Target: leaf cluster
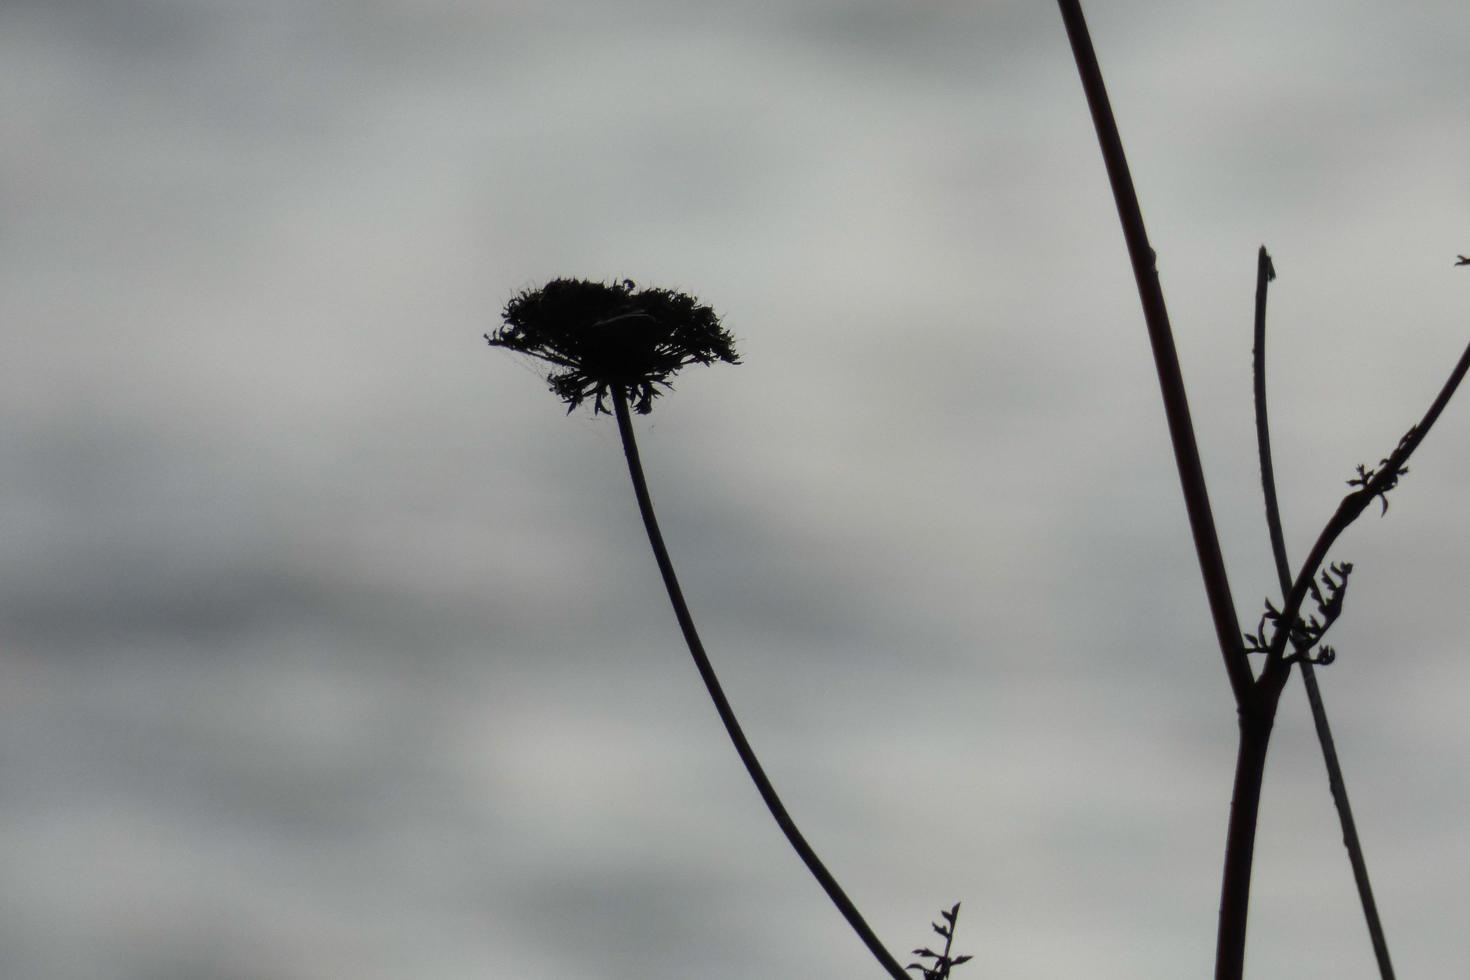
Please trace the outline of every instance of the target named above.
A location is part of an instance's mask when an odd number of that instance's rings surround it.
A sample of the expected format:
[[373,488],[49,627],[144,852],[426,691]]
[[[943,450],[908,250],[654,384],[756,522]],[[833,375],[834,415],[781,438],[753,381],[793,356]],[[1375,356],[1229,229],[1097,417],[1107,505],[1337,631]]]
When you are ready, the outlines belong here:
[[631,279],[609,284],[587,280],[558,278],[537,289],[523,291],[506,303],[501,329],[485,337],[489,344],[538,357],[556,367],[546,378],[552,391],[568,404],[569,413],[588,398],[594,398],[594,413],[609,412],[604,400],[612,389],[628,393],[638,414],[648,414],[661,388],[669,388],[672,375],[687,364],[738,363],[734,342],[711,307],[686,294],[658,288],[638,289]]
[[1359,463],[1356,468],[1356,476],[1346,481],[1348,485],[1359,488],[1356,493],[1365,494],[1369,500],[1376,496],[1382,505],[1381,516],[1385,515],[1389,505],[1387,493],[1396,487],[1400,478],[1408,473],[1410,469],[1401,463],[1417,443],[1418,427],[1414,426],[1404,435],[1391,455],[1382,459],[1376,467],[1369,467]]
[[943,952],[936,952],[927,947],[913,950],[913,955],[932,962],[926,964],[917,962],[908,965],[907,969],[920,971],[922,980],[948,980],[953,967],[960,965],[973,958],[969,955],[950,956],[960,903],[956,903],[952,908],[946,911],[942,909],[940,914],[946,924],[931,923],[932,929],[945,940]]
[[[1286,658],[1289,663],[1304,656],[1312,662],[1324,666],[1333,662],[1336,657],[1334,647],[1323,645],[1314,656],[1307,654],[1310,649],[1321,642],[1322,638],[1341,615],[1349,577],[1354,567],[1351,562],[1331,563],[1321,574],[1320,586],[1316,579],[1310,580],[1308,588],[1317,610],[1316,614],[1306,618],[1298,617],[1292,625],[1289,639],[1297,654]],[[1266,610],[1259,621],[1257,632],[1243,634],[1246,653],[1271,653],[1273,639],[1281,629],[1283,614],[1268,597],[1265,601]],[[1268,623],[1271,628],[1268,636]]]

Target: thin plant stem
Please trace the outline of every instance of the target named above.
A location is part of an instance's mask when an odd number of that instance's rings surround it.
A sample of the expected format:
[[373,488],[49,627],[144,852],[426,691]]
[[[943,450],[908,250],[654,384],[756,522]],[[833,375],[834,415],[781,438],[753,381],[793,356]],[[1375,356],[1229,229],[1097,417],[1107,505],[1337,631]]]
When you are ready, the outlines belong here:
[[[1382,980],[1394,980],[1394,974],[1384,933],[1372,889],[1334,741],[1311,659],[1303,654],[1298,661],[1328,775],[1329,787],[1339,816],[1343,837]],[[1266,248],[1259,249],[1255,304],[1253,359],[1255,415],[1265,511],[1273,556],[1283,596],[1291,589],[1291,576],[1274,476],[1267,405],[1265,341],[1268,282],[1274,277],[1274,270]]]
[[1243,973],[1255,839],[1259,816],[1260,797],[1267,754],[1280,694],[1290,674],[1288,668],[1268,662],[1245,701],[1237,704],[1239,741],[1231,804],[1227,823],[1224,862],[1218,917],[1215,980],[1240,980]]
[[[1314,577],[1324,561],[1328,550],[1375,498],[1387,493],[1391,489],[1410,458],[1435,423],[1470,368],[1470,345],[1467,345],[1455,367],[1424,416],[1401,440],[1397,447],[1382,462],[1371,479],[1344,498],[1317,538],[1284,600],[1279,619],[1284,623],[1295,623],[1307,595],[1312,589]],[[1268,660],[1279,662],[1289,638],[1289,630],[1278,630]]]
[[1177,353],[1156,266],[1156,254],[1151,247],[1118,130],[1096,56],[1078,0],[1058,0],[1095,127],[1129,253],[1147,327],[1188,516],[1217,639],[1233,691],[1238,702],[1248,698],[1253,679],[1242,645],[1240,630],[1211,509]]
[[747,740],[699,638],[661,534],[641,464],[631,421],[626,391],[618,385],[613,392],[615,412],[635,494],[645,528],[677,620],[689,650],[722,722],[741,760],[769,810],[790,844],[831,900],[873,955],[894,980],[912,980],[897,961],[885,948],[852,902],[800,832],[765,773],[754,751]]
[[1225,867],[1222,882],[1217,939],[1215,977],[1219,980],[1240,980],[1243,974],[1246,930],[1255,839],[1267,751],[1274,722],[1275,705],[1273,701],[1268,712],[1239,711],[1240,736],[1226,841]]
[[1237,707],[1240,741],[1227,834],[1216,955],[1216,980],[1239,980],[1242,973],[1251,870],[1264,766],[1278,698],[1289,672],[1269,659],[1259,679],[1255,678],[1247,661],[1210,505],[1180,368],[1156,266],[1117,126],[1079,0],[1058,0],[1102,153],[1130,257],[1150,339],[1186,507],[1218,644]]
[[1272,553],[1283,593],[1290,589],[1292,579],[1286,548],[1276,489],[1267,408],[1265,341],[1268,282],[1274,277],[1274,269],[1269,255],[1264,245],[1259,248],[1255,303],[1253,347],[1253,373],[1256,429],[1266,518]]

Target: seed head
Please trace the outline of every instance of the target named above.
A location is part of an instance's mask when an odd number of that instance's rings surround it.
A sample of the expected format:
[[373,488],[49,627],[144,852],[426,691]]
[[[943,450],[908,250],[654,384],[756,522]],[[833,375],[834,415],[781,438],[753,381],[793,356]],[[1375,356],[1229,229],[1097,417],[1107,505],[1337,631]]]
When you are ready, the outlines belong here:
[[505,305],[502,328],[486,336],[488,344],[539,357],[556,367],[547,377],[551,390],[567,403],[569,413],[589,397],[594,398],[594,413],[609,411],[603,401],[611,389],[625,389],[638,413],[647,415],[661,388],[671,388],[670,377],[687,364],[739,363],[731,335],[723,329],[715,312],[687,294],[656,288],[638,290],[631,279],[611,284],[575,279],[555,279],[539,289],[522,291]]

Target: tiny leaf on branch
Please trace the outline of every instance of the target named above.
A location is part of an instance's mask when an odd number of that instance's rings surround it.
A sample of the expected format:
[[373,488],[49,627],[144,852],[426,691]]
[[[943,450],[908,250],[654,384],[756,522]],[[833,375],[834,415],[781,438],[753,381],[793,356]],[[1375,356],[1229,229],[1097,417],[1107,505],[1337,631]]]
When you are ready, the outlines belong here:
[[920,972],[922,980],[949,980],[952,968],[968,961],[973,957],[967,955],[951,956],[951,950],[960,904],[956,903],[949,911],[941,910],[941,916],[947,924],[943,926],[936,922],[930,924],[932,929],[947,940],[941,953],[926,947],[913,950],[913,955],[933,962],[926,964],[918,962],[907,964],[907,969]]

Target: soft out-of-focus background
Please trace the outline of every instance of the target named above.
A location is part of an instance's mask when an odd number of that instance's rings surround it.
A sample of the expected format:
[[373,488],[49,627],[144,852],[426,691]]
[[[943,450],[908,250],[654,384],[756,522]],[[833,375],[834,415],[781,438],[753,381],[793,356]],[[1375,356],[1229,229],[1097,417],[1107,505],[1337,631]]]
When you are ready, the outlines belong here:
[[[1207,618],[1121,237],[1058,16],[1048,3],[803,0],[773,4],[290,0],[10,0],[0,10],[0,317],[0,975],[17,980],[855,978],[878,972],[782,841],[720,732],[666,608],[609,420],[563,414],[532,366],[482,344],[509,295],[557,275],[628,278],[692,291],[724,313],[746,364],[686,372],[639,430],[665,530],[715,662],[792,812],[893,947],[921,945],[936,909],[963,899],[959,940],[972,978],[1172,978],[1208,975],[1234,745],[1233,710]],[[1470,273],[1450,266],[1470,245],[1470,20],[1457,2],[1313,3],[1096,3],[1092,25],[1159,255],[1243,624],[1252,626],[1274,579],[1260,514],[1247,373],[1256,246],[1275,255],[1271,350],[1278,470],[1291,550],[1300,558],[1358,462],[1376,461],[1423,410],[1470,333]],[[1335,552],[1358,566],[1325,688],[1395,959],[1403,976],[1465,976],[1470,810],[1470,602],[1470,405],[1461,399],[1422,448],[1386,519],[1366,518]],[[1298,681],[1284,698],[1264,799],[1249,952],[1252,976],[1298,980],[1376,976]]]

